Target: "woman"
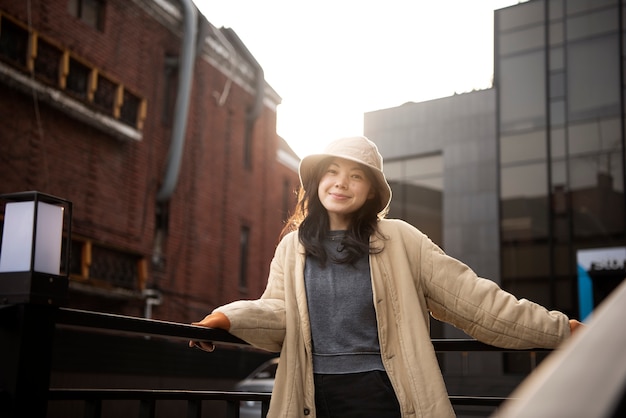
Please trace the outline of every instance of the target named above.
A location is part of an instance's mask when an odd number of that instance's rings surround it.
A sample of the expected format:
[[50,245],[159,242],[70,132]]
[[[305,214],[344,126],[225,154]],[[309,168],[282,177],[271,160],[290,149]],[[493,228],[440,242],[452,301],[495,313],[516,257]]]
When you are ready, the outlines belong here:
[[[375,144],[364,137],[349,137],[331,142],[322,154],[308,156],[301,161],[299,172],[302,186],[296,211],[285,228],[271,264],[267,287],[260,299],[234,302],[218,308],[195,325],[224,329],[257,347],[281,353],[268,417],[454,417],[429,334],[429,315],[458,327],[476,339],[495,346],[515,349],[556,347],[580,323],[526,300],[518,300],[491,281],[480,278],[463,263],[447,255],[421,232],[404,221],[384,219],[391,197],[391,190],[382,171],[383,162]],[[213,344],[193,342],[189,343],[211,352]]]

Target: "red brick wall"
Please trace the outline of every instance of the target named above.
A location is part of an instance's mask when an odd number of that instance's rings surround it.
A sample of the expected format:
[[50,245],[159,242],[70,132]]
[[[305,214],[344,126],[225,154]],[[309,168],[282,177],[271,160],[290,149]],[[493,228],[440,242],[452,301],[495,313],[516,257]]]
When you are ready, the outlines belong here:
[[[42,35],[59,43],[148,101],[148,111],[141,141],[122,141],[111,136],[0,82],[0,194],[34,189],[73,201],[73,235],[151,259],[155,243],[157,194],[164,176],[166,159],[171,137],[171,122],[163,122],[165,99],[165,56],[178,54],[181,40],[130,0],[107,0],[104,32],[98,32],[68,14],[66,0],[33,0],[31,12],[33,27]],[[276,113],[266,106],[254,126],[251,169],[244,168],[243,145],[247,110],[255,98],[234,82],[224,106],[217,105],[213,93],[223,91],[227,77],[200,57],[196,62],[182,164],[176,189],[168,204],[169,222],[164,242],[164,264],[158,268],[149,263],[149,285],[156,285],[164,292],[163,305],[154,308],[153,316],[160,319],[185,322],[197,320],[215,306],[237,299],[258,297],[264,288],[271,259],[283,221],[283,184],[285,177],[297,186],[297,174],[277,162]],[[142,315],[142,300],[121,300],[72,292],[71,306],[136,315]],[[238,287],[241,225],[247,225],[251,231],[248,264],[248,285],[245,293]],[[26,22],[26,3],[0,0],[0,11]]]

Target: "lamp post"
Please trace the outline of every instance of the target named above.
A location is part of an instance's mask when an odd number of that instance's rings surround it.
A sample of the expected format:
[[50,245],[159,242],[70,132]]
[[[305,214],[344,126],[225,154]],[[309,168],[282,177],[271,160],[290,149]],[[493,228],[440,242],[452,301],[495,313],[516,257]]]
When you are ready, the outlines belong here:
[[[0,416],[15,417],[46,417],[56,320],[59,308],[67,299],[68,293],[71,240],[71,227],[72,205],[69,201],[38,192],[22,192],[11,194],[0,195],[0,201],[5,202],[0,255],[0,338],[3,354],[0,358]],[[65,231],[65,252],[63,257],[63,235]]]
[[[4,222],[0,252],[0,305],[23,303],[45,304],[58,306],[66,302],[68,291],[69,266],[71,243],[71,227],[72,203],[63,199],[35,191],[0,195],[0,199],[6,202],[4,209]],[[65,231],[65,256],[62,258],[63,235]]]

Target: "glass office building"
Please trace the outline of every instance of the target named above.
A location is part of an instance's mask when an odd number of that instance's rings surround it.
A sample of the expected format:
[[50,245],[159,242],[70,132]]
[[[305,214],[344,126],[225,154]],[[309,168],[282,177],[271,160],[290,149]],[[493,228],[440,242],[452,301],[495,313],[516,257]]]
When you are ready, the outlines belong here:
[[[526,298],[578,318],[584,318],[583,302],[593,296],[592,309],[625,277],[626,239],[625,183],[624,8],[620,0],[532,0],[494,12],[494,87],[485,90],[365,113],[364,134],[376,142],[385,159],[385,169],[394,193],[390,216],[405,219],[425,232],[449,254],[463,261],[482,276],[493,280],[518,297]],[[501,361],[473,359],[467,364],[451,355],[442,358],[444,374],[511,375],[527,373],[531,367],[527,355],[505,354]],[[456,330],[436,324],[431,336],[449,338],[461,337]],[[581,254],[595,252],[588,271],[581,271]],[[584,275],[591,276],[592,284],[580,282]]]
[[[495,44],[494,53],[495,89],[497,93],[497,130],[499,151],[501,267],[502,286],[520,296],[524,296],[543,304],[580,316],[577,255],[584,250],[602,248],[623,248],[625,244],[624,145],[624,12],[621,0],[535,0],[494,12]],[[623,261],[608,265],[623,278]],[[597,283],[596,293],[603,292],[604,283]]]

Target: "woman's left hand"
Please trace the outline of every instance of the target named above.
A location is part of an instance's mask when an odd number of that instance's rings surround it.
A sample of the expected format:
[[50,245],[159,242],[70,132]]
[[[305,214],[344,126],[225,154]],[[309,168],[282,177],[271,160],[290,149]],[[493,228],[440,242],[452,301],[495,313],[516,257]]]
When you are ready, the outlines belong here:
[[570,331],[572,334],[579,329],[584,327],[583,323],[580,322],[580,321],[572,319],[570,319],[569,322],[570,327]]

